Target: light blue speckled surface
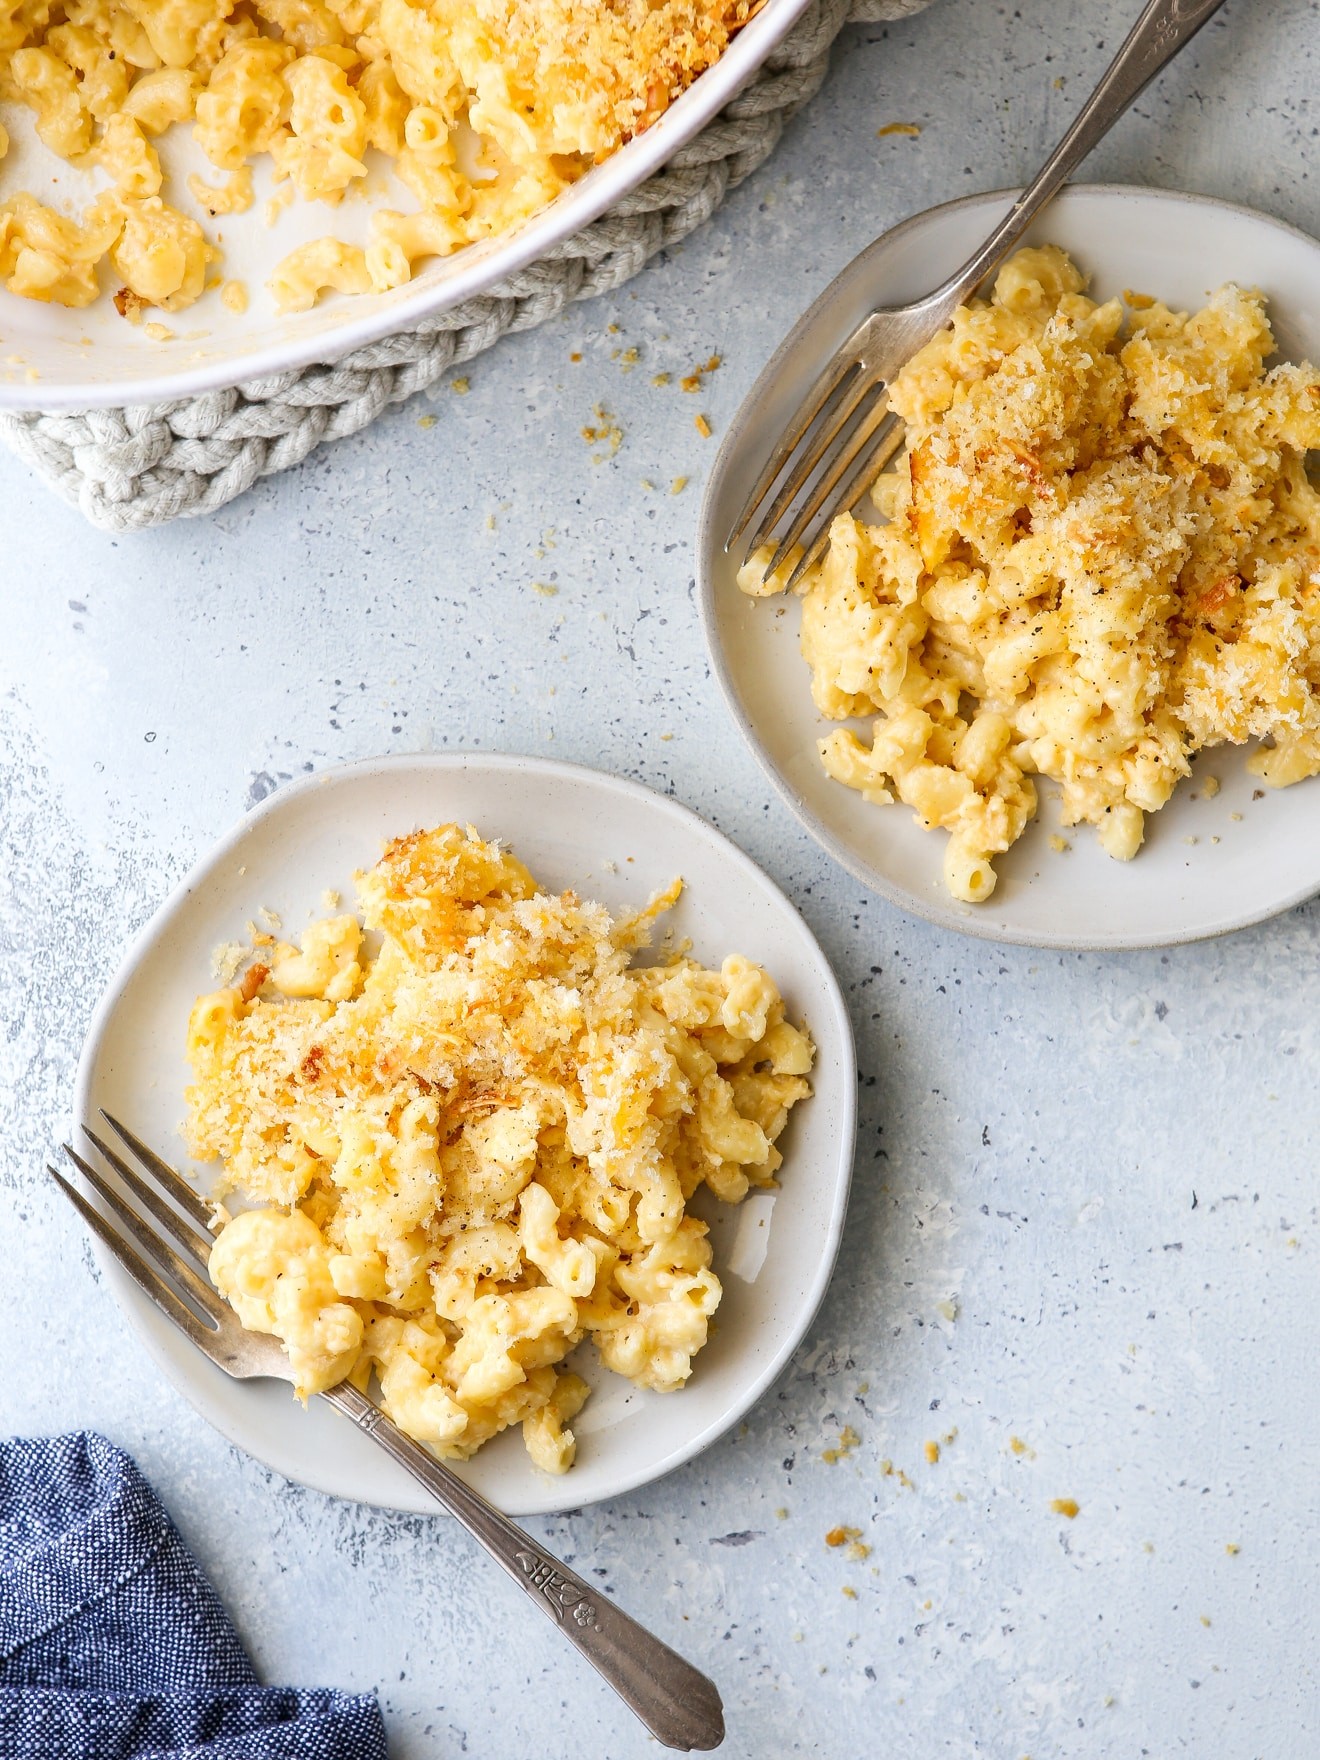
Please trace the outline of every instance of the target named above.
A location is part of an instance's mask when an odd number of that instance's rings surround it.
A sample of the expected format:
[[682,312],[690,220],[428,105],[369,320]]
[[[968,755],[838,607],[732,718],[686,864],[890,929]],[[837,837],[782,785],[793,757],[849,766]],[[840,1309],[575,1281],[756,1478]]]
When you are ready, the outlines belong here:
[[[290,1487],[236,1454],[158,1380],[93,1279],[77,1226],[40,1180],[40,1160],[63,1134],[81,1031],[126,939],[197,853],[278,780],[339,758],[466,744],[576,758],[667,788],[720,824],[792,893],[846,980],[864,1068],[859,1162],[849,1232],[832,1293],[794,1367],[741,1431],[651,1490],[534,1527],[718,1678],[729,1706],[729,1757],[897,1755],[1310,1757],[1320,1739],[1315,1670],[1319,1423],[1307,1373],[1316,1350],[1316,908],[1232,939],[1166,954],[1055,957],[956,940],[896,914],[831,866],[769,795],[708,680],[693,603],[690,536],[709,450],[692,421],[704,409],[719,432],[772,346],[829,275],[888,222],[952,194],[1019,181],[1032,170],[1136,10],[1132,1],[944,0],[908,25],[848,34],[826,92],[710,227],[615,298],[503,345],[471,369],[471,391],[399,412],[213,518],[118,542],[96,534],[0,455],[6,641],[0,649],[0,1282],[0,1427],[24,1432],[97,1424],[136,1453],[227,1600],[267,1680],[380,1688],[397,1760],[523,1754],[640,1757],[657,1749],[447,1522],[375,1514]],[[1213,192],[1320,231],[1320,17],[1310,0],[1230,0],[1221,18],[1096,156],[1091,175]],[[715,353],[726,362],[698,397],[651,384]],[[603,403],[625,437],[607,462],[579,436]],[[824,1544],[838,1523],[861,1529],[865,1562]],[[861,1439],[844,1459],[822,1458],[845,1424]],[[875,137],[891,120],[920,121],[920,138]],[[934,1466],[922,1444],[957,1431]]]

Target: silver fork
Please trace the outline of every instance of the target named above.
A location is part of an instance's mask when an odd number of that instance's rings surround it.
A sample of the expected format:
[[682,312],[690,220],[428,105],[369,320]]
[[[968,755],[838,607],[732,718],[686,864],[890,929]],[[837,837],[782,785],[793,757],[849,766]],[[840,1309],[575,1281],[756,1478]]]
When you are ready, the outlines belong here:
[[[754,518],[757,522],[745,547],[750,555],[773,538],[777,546],[761,577],[768,578],[799,543],[805,547],[788,580],[794,585],[823,552],[832,520],[858,503],[902,443],[902,425],[887,405],[887,387],[905,363],[951,321],[954,313],[1019,243],[1032,221],[1155,76],[1220,7],[1224,0],[1148,0],[1134,27],[1085,105],[1032,183],[969,260],[934,291],[914,304],[876,311],[862,321],[819,375],[791,424],[772,451],[725,541],[726,553],[739,543]],[[749,395],[748,406],[757,402],[770,375],[781,371],[791,339]]]
[[[714,1749],[724,1740],[722,1704],[715,1684],[560,1562],[394,1425],[365,1395],[343,1382],[320,1396],[350,1419],[421,1484],[479,1542],[598,1671],[664,1746],[684,1751]],[[52,1166],[47,1169],[91,1229],[152,1302],[212,1361],[232,1377],[292,1379],[287,1356],[277,1339],[245,1330],[205,1273],[213,1238],[210,1208],[178,1172],[110,1114],[101,1113],[138,1168],[84,1124],[83,1131],[140,1207],[131,1206],[103,1174],[68,1144],[63,1150],[114,1218],[113,1223]]]

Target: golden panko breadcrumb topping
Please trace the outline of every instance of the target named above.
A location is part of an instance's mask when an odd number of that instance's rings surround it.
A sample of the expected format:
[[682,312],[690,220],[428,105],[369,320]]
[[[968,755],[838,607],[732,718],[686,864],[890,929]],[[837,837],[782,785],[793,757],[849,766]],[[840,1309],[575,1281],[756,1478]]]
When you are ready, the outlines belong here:
[[[624,920],[570,892],[548,895],[508,850],[452,825],[398,839],[357,883],[362,916],[338,915],[264,954],[240,983],[198,999],[189,1021],[188,1143],[196,1157],[223,1160],[219,1192],[236,1189],[255,1206],[227,1221],[210,1256],[212,1277],[246,1326],[283,1339],[301,1395],[377,1374],[384,1408],[404,1430],[446,1455],[463,1457],[517,1421],[535,1463],[562,1472],[575,1458],[570,1421],[588,1391],[562,1360],[588,1335],[603,1363],[641,1386],[667,1392],[686,1382],[722,1294],[704,1224],[687,1207],[702,1185],[726,1203],[773,1184],[782,1159],[776,1145],[792,1107],[808,1094],[813,1051],[805,1030],[790,1024],[772,978],[736,954],[713,971],[682,955],[654,967],[630,963],[681,883]],[[380,940],[373,958],[364,945],[364,929]]]
[[[1097,304],[1083,295],[1083,277],[1059,248],[1021,250],[1000,271],[991,300],[969,305],[897,375],[889,395],[906,428],[906,449],[874,489],[883,524],[836,519],[826,555],[804,579],[801,642],[818,711],[835,722],[873,716],[869,739],[840,728],[818,744],[827,773],[877,804],[903,800],[924,826],[948,831],[944,876],[955,897],[981,902],[995,889],[994,857],[1013,845],[1036,812],[1036,774],[1059,783],[1064,824],[1093,823],[1108,854],[1128,860],[1142,844],[1145,815],[1164,805],[1202,747],[1264,739],[1247,768],[1277,787],[1320,772],[1320,501],[1306,471],[1306,452],[1320,444],[1320,375],[1309,363],[1264,366],[1274,346],[1261,295],[1227,285],[1191,318],[1148,297]],[[759,557],[739,574],[748,594],[783,591],[785,568],[763,584]]]

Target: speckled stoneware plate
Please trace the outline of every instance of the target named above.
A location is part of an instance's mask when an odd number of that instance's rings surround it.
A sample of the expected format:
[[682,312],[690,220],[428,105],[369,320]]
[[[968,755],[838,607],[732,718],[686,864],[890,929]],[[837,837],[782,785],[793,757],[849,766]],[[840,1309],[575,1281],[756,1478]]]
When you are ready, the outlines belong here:
[[[424,266],[413,281],[386,294],[327,298],[307,313],[279,315],[265,290],[266,279],[289,250],[325,234],[364,244],[371,215],[378,207],[413,212],[417,201],[392,175],[387,160],[369,151],[365,191],[334,208],[320,202],[296,202],[263,225],[264,204],[274,192],[268,160],[254,165],[255,204],[247,213],[207,223],[208,237],[221,236],[223,277],[243,280],[250,294],[249,310],[240,316],[227,311],[216,290],[165,323],[173,338],[156,341],[118,316],[108,296],[87,310],[69,311],[0,293],[0,408],[75,409],[151,404],[338,357],[363,344],[412,328],[429,316],[484,291],[542,256],[610,208],[659,168],[721,110],[754,73],[804,10],[808,0],[768,0],[715,65],[692,84],[657,122],[521,227]],[[25,189],[64,212],[80,213],[101,181],[56,159],[38,142],[25,107],[0,103],[0,120],[12,135],[11,148],[0,167],[0,194]],[[186,180],[194,171],[210,184],[221,180],[185,127],[175,127],[166,141],[167,189],[191,213]]]
[[[181,1142],[187,1017],[195,995],[214,987],[212,951],[238,938],[261,908],[279,913],[289,936],[323,910],[322,894],[331,887],[353,900],[352,874],[375,860],[385,839],[452,819],[508,840],[542,883],[555,890],[571,886],[619,911],[683,876],[687,889],[668,923],[703,958],[716,962],[735,950],[765,964],[781,987],[793,1019],[807,1021],[817,1047],[813,1097],[795,1110],[780,1146],[786,1156],[778,1194],[753,1195],[739,1208],[703,1203],[725,1292],[709,1342],[686,1389],[670,1396],[644,1392],[601,1368],[588,1344],[572,1360],[595,1390],[576,1425],[579,1461],[566,1477],[548,1477],[531,1466],[516,1428],[456,1469],[498,1507],[517,1515],[558,1511],[624,1493],[689,1460],[731,1426],[774,1381],[810,1324],[832,1270],[843,1224],[853,1156],[856,1070],[850,1025],[838,984],[820,947],[791,903],[735,846],[687,809],[638,785],[572,766],[517,757],[448,754],[391,758],[341,767],[280,790],[254,810],[180,885],[138,937],[96,1013],[79,1066],[74,1116],[91,1121],[104,1106],[208,1188],[207,1174],[188,1162]],[[163,1320],[112,1260],[99,1253],[103,1274],[150,1354],[183,1395],[232,1442],[297,1482],[337,1495],[392,1508],[435,1512],[415,1483],[331,1408],[316,1400],[304,1411],[283,1383],[231,1381]]]
[[[795,598],[751,599],[740,593],[723,542],[775,435],[783,430],[817,372],[867,311],[929,292],[967,257],[1007,207],[1013,192],[995,192],[932,209],[891,230],[848,266],[808,312],[763,372],[722,445],[705,497],[698,540],[700,603],[712,664],[734,717],[775,786],[816,839],[861,881],[903,908],[949,929],[993,940],[1065,949],[1115,949],[1174,944],[1233,931],[1286,910],[1320,890],[1320,778],[1281,791],[1265,790],[1244,768],[1249,749],[1226,747],[1202,755],[1167,807],[1148,817],[1145,845],[1135,860],[1122,865],[1104,855],[1090,827],[1068,829],[1065,853],[1050,848],[1050,834],[1063,830],[1051,783],[1043,784],[1041,813],[1012,850],[994,861],[999,883],[987,903],[975,907],[950,899],[940,877],[945,834],[925,832],[902,805],[876,807],[825,776],[815,742],[833,726],[815,712],[798,644],[799,606]],[[1320,356],[1320,243],[1259,213],[1200,197],[1118,186],[1083,186],[1066,191],[1036,223],[1027,242],[1059,244],[1072,254],[1101,298],[1135,288],[1192,310],[1228,280],[1265,291],[1282,359]],[[1197,784],[1210,775],[1222,785],[1212,799]]]

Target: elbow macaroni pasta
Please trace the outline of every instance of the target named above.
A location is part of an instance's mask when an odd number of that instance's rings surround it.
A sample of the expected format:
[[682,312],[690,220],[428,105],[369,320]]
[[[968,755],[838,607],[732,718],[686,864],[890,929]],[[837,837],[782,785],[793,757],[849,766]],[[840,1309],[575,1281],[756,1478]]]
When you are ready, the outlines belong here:
[[[29,106],[42,143],[75,166],[103,171],[110,183],[79,226],[22,193],[0,200],[0,278],[10,293],[76,307],[98,298],[97,265],[108,259],[121,283],[119,309],[137,317],[146,305],[176,312],[198,298],[216,252],[196,221],[161,197],[162,167],[148,138],[186,121],[212,164],[232,179],[219,193],[191,177],[188,192],[209,216],[240,212],[251,204],[249,161],[265,154],[303,199],[336,203],[368,178],[368,148],[386,155],[420,205],[417,214],[376,213],[365,250],[326,237],[291,252],[268,283],[277,308],[305,310],[325,291],[385,290],[409,280],[418,259],[449,252],[520,223],[649,124],[720,54],[759,0],[295,0],[67,0],[56,10],[39,0],[14,0],[0,11],[0,98]],[[9,142],[0,128],[0,160]]]
[[[1022,835],[1038,806],[1034,775],[1059,784],[1064,824],[1093,823],[1108,855],[1130,860],[1142,844],[1145,815],[1165,804],[1199,748],[1264,738],[1247,767],[1275,787],[1320,773],[1320,500],[1306,473],[1306,452],[1320,444],[1320,374],[1308,364],[1263,367],[1274,346],[1261,297],[1227,286],[1192,318],[1138,295],[1097,305],[1082,294],[1082,276],[1058,248],[1023,249],[1001,268],[991,301],[971,303],[895,377],[889,400],[906,425],[906,449],[872,491],[884,522],[870,527],[845,514],[833,522],[828,550],[802,581],[801,645],[817,710],[832,721],[872,718],[869,740],[842,726],[818,742],[827,774],[877,804],[903,801],[925,827],[945,829],[944,882],[957,899],[981,903],[997,884],[993,861]],[[783,592],[791,560],[764,584],[758,556],[740,570],[739,585],[752,596]]]
[[[246,1325],[284,1341],[301,1397],[351,1376],[362,1386],[375,1373],[385,1409],[402,1428],[444,1454],[462,1458],[515,1422],[536,1465],[561,1473],[575,1457],[571,1423],[588,1389],[562,1362],[588,1336],[605,1365],[648,1389],[674,1391],[688,1379],[722,1294],[705,1226],[687,1208],[701,1184],[728,1203],[773,1183],[782,1158],[775,1144],[795,1103],[808,1095],[813,1048],[763,969],[733,954],[716,971],[681,956],[655,968],[630,965],[656,917],[678,898],[678,882],[635,917],[616,923],[601,905],[545,894],[511,853],[453,825],[398,840],[358,882],[362,911],[312,924],[298,948],[280,943],[235,986],[198,999],[189,1021],[188,1145],[196,1156],[223,1160],[222,1190],[238,1189],[253,1205],[225,1223],[211,1257],[212,1278]],[[363,925],[381,939],[374,959],[364,954]]]

